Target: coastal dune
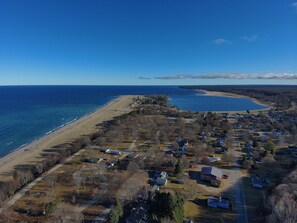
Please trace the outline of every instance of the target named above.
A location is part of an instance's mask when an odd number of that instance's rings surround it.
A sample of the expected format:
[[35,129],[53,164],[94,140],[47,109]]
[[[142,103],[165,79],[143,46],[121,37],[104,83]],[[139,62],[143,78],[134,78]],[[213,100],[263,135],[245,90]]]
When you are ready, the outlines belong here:
[[43,158],[42,154],[46,151],[54,150],[53,146],[54,147],[58,145],[71,142],[76,139],[82,136],[86,135],[90,135],[98,130],[97,124],[113,119],[115,117],[128,113],[133,110],[131,104],[136,96],[120,96],[101,108],[92,113],[81,118],[45,136],[40,139],[29,144],[5,156],[0,159],[0,181],[6,181],[12,178],[15,167],[21,165],[33,164],[41,161]]

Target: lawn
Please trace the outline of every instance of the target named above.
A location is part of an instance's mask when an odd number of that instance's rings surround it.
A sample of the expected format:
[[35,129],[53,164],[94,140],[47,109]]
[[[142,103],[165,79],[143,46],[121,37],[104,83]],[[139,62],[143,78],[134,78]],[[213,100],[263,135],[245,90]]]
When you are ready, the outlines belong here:
[[197,204],[192,201],[186,201],[184,205],[185,214],[185,218],[194,220],[195,222],[204,223],[217,223],[226,222],[230,223],[235,222],[236,214],[235,210],[231,211],[226,209],[211,208],[206,206],[205,197],[202,196]]
[[246,207],[249,221],[252,221],[256,223],[259,222],[263,222],[262,211],[262,209],[258,207],[262,207],[265,196],[266,193],[264,189],[261,189],[252,187],[250,180],[250,177],[243,177],[242,181],[244,186],[245,202]]

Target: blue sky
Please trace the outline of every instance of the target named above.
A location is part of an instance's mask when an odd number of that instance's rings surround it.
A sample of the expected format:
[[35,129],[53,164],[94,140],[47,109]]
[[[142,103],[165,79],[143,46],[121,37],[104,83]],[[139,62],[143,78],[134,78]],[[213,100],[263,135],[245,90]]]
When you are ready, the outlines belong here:
[[96,0],[90,1],[66,0],[2,0],[0,4],[0,85],[71,84],[138,84],[142,85],[193,84],[297,84],[297,0],[148,0]]

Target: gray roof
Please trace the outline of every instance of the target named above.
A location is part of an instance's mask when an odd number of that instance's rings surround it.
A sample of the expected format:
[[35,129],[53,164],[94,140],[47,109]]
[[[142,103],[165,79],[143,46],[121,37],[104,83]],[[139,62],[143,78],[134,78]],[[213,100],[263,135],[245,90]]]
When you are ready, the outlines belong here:
[[222,178],[222,171],[219,169],[215,167],[203,167],[201,171],[201,174],[207,175],[211,175],[215,176],[219,178]]

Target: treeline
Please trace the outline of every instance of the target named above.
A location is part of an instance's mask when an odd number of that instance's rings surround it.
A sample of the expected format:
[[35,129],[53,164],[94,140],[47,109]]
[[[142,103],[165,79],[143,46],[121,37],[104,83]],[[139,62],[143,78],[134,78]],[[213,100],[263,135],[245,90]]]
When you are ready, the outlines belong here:
[[265,204],[265,208],[267,216],[266,218],[266,222],[273,223],[290,223],[297,222],[297,168],[288,175],[282,181],[276,188],[272,190],[271,194],[267,198]]

